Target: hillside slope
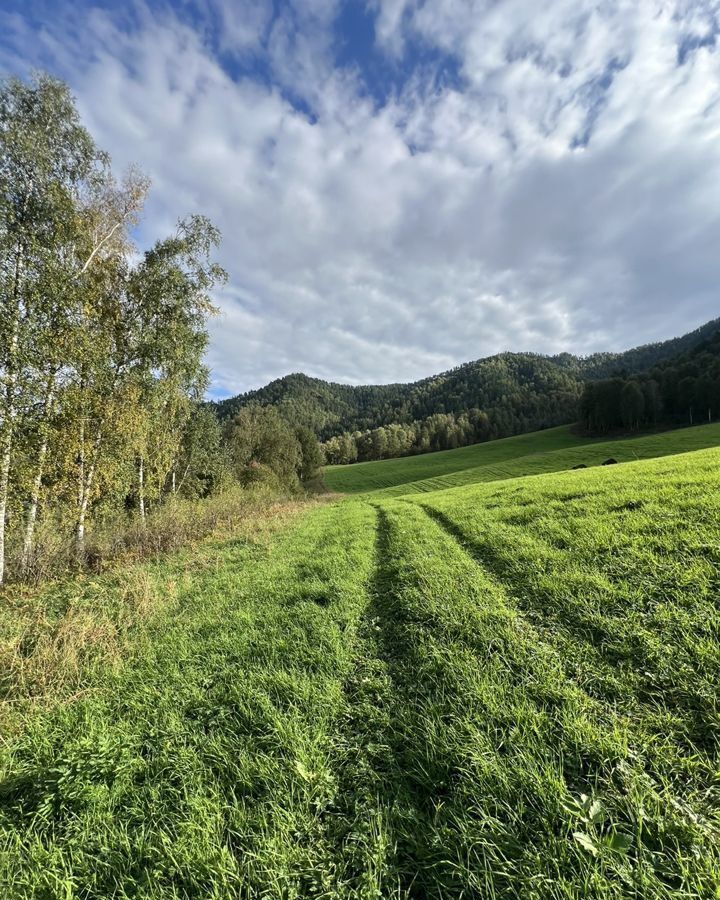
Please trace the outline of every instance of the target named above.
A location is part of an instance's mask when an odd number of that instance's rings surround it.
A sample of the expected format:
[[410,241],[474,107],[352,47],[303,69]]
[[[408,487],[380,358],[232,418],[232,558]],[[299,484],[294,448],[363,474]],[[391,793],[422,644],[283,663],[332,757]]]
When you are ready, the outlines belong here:
[[[83,597],[74,617],[36,643],[22,638],[21,663],[3,682],[7,724],[0,747],[0,895],[11,897],[247,897],[290,898],[438,897],[577,898],[651,897],[660,900],[717,896],[720,889],[720,805],[717,800],[720,621],[717,600],[720,535],[720,450],[714,449],[618,466],[516,479],[394,499],[353,500],[308,507],[259,540],[230,535],[148,567],[53,588],[46,601],[56,609]],[[170,600],[141,627],[126,628],[122,655],[88,663],[94,604],[114,601],[124,611],[141,598],[126,593],[130,573],[136,589],[146,583]],[[70,675],[55,702],[26,691],[37,653],[64,646],[73,630],[83,642]]]
[[330,467],[324,470],[324,483],[329,490],[351,494],[373,492],[388,496],[440,490],[463,484],[470,484],[571,469],[575,466],[598,466],[611,457],[620,462],[657,457],[720,446],[720,423],[622,439],[591,438],[578,435],[566,426],[426,455]]
[[621,353],[600,353],[584,358],[566,354],[551,356],[529,353],[505,353],[463,364],[449,371],[407,384],[353,386],[328,382],[301,374],[293,374],[272,382],[265,387],[213,404],[220,419],[228,418],[242,406],[252,403],[278,406],[293,423],[310,425],[323,440],[346,431],[361,431],[395,423],[406,423],[438,413],[460,413],[475,408],[496,416],[502,426],[503,415],[519,423],[522,431],[574,421],[577,410],[577,400],[584,381],[618,373],[628,375],[644,371],[657,364],[692,349],[720,329],[720,319],[716,319],[681,337],[632,349]]

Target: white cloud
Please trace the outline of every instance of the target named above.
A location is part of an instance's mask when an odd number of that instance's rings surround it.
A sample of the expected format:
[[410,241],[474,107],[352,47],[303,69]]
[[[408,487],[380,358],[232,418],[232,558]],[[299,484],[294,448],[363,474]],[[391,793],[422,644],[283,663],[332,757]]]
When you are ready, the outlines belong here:
[[[214,325],[210,357],[217,389],[232,393],[298,370],[341,381],[372,382],[416,378],[472,358],[506,349],[587,351],[622,347],[683,332],[718,313],[716,287],[720,273],[720,61],[710,37],[718,28],[718,4],[661,0],[553,0],[539,7],[528,0],[502,2],[377,0],[376,46],[405,77],[403,88],[381,104],[363,89],[361,64],[351,71],[334,67],[336,4],[330,0],[286,4],[272,17],[270,4],[191,0],[187,15],[151,10],[139,0],[120,17],[94,8],[80,18],[56,8],[39,31],[25,15],[0,13],[0,67],[14,70],[38,63],[70,81],[88,126],[120,166],[137,161],[155,182],[142,234],[149,240],[168,230],[181,215],[201,210],[211,216],[225,234],[221,257],[232,282],[219,299],[226,315]],[[438,79],[431,65],[413,65],[418,46],[455,59],[459,81]]]
[[266,35],[273,16],[273,0],[205,0],[207,12],[217,17],[217,25],[218,43],[221,50],[232,54],[257,51]]

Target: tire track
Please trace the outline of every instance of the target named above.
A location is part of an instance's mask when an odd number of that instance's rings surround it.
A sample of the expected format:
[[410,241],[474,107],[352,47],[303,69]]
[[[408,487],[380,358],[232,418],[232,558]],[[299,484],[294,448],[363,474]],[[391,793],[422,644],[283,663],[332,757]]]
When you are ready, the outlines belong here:
[[467,896],[467,884],[448,869],[439,878],[422,872],[436,853],[438,811],[451,795],[453,782],[458,776],[452,761],[427,752],[427,740],[421,734],[422,704],[434,689],[417,677],[422,649],[418,641],[417,627],[396,595],[402,576],[395,564],[387,512],[377,505],[375,565],[367,610],[356,634],[357,647],[353,671],[343,686],[346,708],[338,741],[338,805],[329,811],[326,823],[329,838],[338,848],[338,887],[343,897],[390,897],[395,898]]
[[[425,504],[417,505],[452,538],[486,575],[495,580],[539,639],[558,654],[568,678],[596,702],[624,711],[626,719],[632,719],[640,708],[654,717],[667,705],[674,711],[658,718],[658,731],[664,738],[671,730],[673,739],[689,753],[707,753],[711,758],[717,754],[717,741],[707,730],[707,718],[717,713],[714,698],[688,696],[686,684],[677,689],[672,685],[665,685],[664,696],[660,701],[656,674],[647,659],[633,665],[633,657],[618,647],[620,637],[596,616],[570,606],[566,609],[558,609],[529,583],[525,594],[521,594],[512,576],[517,570],[498,550],[486,543],[480,544],[469,536],[442,511]],[[533,544],[544,544],[532,535]],[[682,715],[681,721],[676,718],[679,711]]]
[[[680,821],[674,802],[695,813],[697,777],[689,790],[671,782],[673,767],[682,766],[682,751],[644,753],[653,741],[611,703],[592,697],[566,673],[562,656],[521,613],[505,590],[453,534],[418,504],[391,500],[377,509],[375,561],[366,614],[359,631],[356,664],[345,685],[346,709],[338,763],[338,803],[327,818],[329,842],[337,848],[337,887],[341,897],[521,897],[528,883],[546,885],[538,897],[574,897],[593,867],[574,844],[563,803],[582,794],[601,795],[614,826],[633,832],[636,813],[627,785],[633,783],[657,812],[657,826],[645,819],[642,835],[645,846],[656,847],[669,818]],[[680,856],[688,852],[690,836],[664,859],[663,866],[678,867]]]
[[381,528],[380,512],[376,509],[373,574],[368,589],[368,604],[355,633],[353,659],[350,672],[342,687],[344,709],[340,719],[334,754],[337,779],[336,804],[327,810],[325,820],[327,839],[334,848],[338,864],[334,886],[348,897],[390,896],[387,880],[395,856],[392,841],[388,834],[390,814],[385,796],[393,762],[393,749],[390,731],[390,719],[394,688],[383,652],[378,598],[379,561],[383,552],[384,538]]

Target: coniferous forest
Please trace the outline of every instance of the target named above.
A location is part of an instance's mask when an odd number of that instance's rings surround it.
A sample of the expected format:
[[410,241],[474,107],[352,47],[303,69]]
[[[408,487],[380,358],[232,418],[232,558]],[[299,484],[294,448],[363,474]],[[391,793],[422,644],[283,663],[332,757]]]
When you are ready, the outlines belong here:
[[700,342],[695,348],[676,355],[640,374],[629,377],[618,376],[590,382],[585,387],[581,398],[580,418],[581,426],[590,433],[604,433],[621,428],[633,430],[660,425],[698,424],[714,421],[720,413],[720,330]]
[[606,433],[613,430],[675,425],[712,420],[720,413],[718,363],[720,356],[717,319],[682,337],[618,353],[601,353],[583,358],[567,354],[551,357],[530,353],[506,353],[462,365],[445,373],[410,384],[355,386],[329,383],[300,374],[286,376],[259,390],[214,404],[220,420],[247,406],[275,407],[288,422],[311,426],[323,444],[324,455],[329,465],[398,457],[447,449],[575,422],[588,433]]

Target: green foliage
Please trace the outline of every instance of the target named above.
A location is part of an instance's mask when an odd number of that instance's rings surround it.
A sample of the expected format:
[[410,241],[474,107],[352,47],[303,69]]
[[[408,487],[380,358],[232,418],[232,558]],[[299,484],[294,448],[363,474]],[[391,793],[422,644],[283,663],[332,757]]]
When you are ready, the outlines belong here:
[[[367,386],[353,386],[331,383],[297,373],[277,380],[256,391],[218,402],[215,409],[223,421],[248,404],[274,405],[291,424],[310,426],[324,443],[328,461],[340,464],[451,448],[576,421],[578,400],[586,380],[641,372],[696,347],[718,330],[718,320],[680,338],[615,354],[597,354],[583,359],[566,354],[550,357],[527,353],[506,353],[459,366],[449,371],[414,383]],[[396,431],[388,434],[388,425]]]
[[[503,354],[461,366],[449,372],[411,384],[356,387],[325,382],[302,375],[287,376],[257,391],[217,403],[217,411],[221,420],[247,404],[275,405],[289,422],[307,424],[324,440],[347,433],[346,439],[358,441],[352,434],[370,432],[370,442],[359,458],[380,458],[412,451],[416,441],[422,441],[422,427],[439,430],[439,424],[427,421],[433,416],[452,416],[451,436],[437,437],[443,444],[433,445],[433,449],[459,445],[455,419],[473,409],[482,409],[487,418],[484,427],[485,439],[573,421],[580,389],[577,377],[547,358],[531,354]],[[408,437],[401,432],[390,440],[383,427],[413,426],[413,434]]]
[[[142,520],[150,507],[164,502],[177,484],[180,458],[189,474],[191,449],[182,442],[194,433],[188,422],[208,380],[202,359],[207,341],[206,319],[214,310],[208,294],[226,275],[210,258],[220,235],[206,218],[194,215],[179,223],[176,232],[140,256],[132,245],[129,232],[137,222],[149,184],[144,177],[132,169],[119,181],[114,178],[107,155],[99,151],[82,125],[67,85],[39,74],[26,83],[13,78],[0,83],[0,329],[0,584],[5,578],[6,525],[12,553],[10,573],[14,580],[31,577],[45,566],[38,560],[37,529],[53,523],[82,564],[86,551],[86,530],[95,518],[134,503]],[[205,491],[219,483],[218,471],[205,478]]]
[[640,424],[645,418],[645,402],[643,390],[637,382],[631,381],[623,386],[620,398],[620,411],[624,426],[633,430],[637,430]]
[[250,406],[240,410],[225,427],[224,439],[236,476],[243,483],[248,483],[262,476],[263,471],[271,472],[287,485],[296,484],[297,472],[301,465],[300,448],[294,431],[273,407]]
[[4,580],[6,522],[13,522],[12,492],[36,494],[36,468],[23,452],[46,456],[49,425],[65,353],[78,347],[77,311],[70,288],[76,261],[85,252],[89,230],[76,213],[89,196],[88,209],[107,176],[105,161],[80,123],[67,87],[49,76],[38,75],[27,84],[13,77],[0,82],[0,298],[0,514],[0,582]]
[[302,482],[310,481],[318,475],[320,469],[324,462],[324,456],[319,443],[313,431],[308,426],[297,426],[294,432],[299,445],[300,457],[298,476]]
[[580,404],[580,417],[582,425],[590,432],[601,433],[624,427],[632,429],[645,425],[689,423],[715,420],[720,414],[720,331],[715,331],[689,350],[655,366],[642,375],[630,377],[615,377],[589,383],[585,386]]
[[230,461],[225,447],[222,442],[222,429],[213,412],[204,405],[194,404],[184,425],[176,465],[170,477],[170,486],[173,493],[177,492],[190,497],[206,497],[218,492],[230,479]]
[[[618,375],[622,377],[647,371],[661,365],[667,365],[674,357],[691,353],[704,342],[713,338],[720,328],[720,319],[716,318],[683,336],[664,341],[641,346],[627,351],[616,353],[598,353],[582,359],[580,363],[585,379],[602,379]],[[570,365],[574,365],[573,358],[566,354],[560,357],[555,357],[558,361],[562,359],[568,360]]]
[[242,408],[223,428],[224,441],[234,472],[242,483],[251,483],[271,476],[277,479],[279,484],[286,486],[297,486],[299,482],[312,479],[317,473],[323,459],[318,442],[311,430],[302,426],[292,427],[276,408],[253,405]]

